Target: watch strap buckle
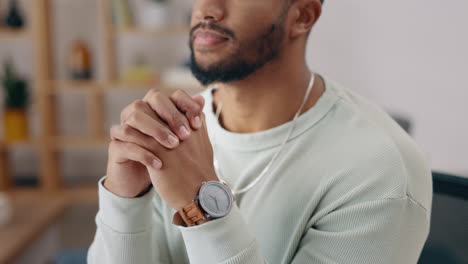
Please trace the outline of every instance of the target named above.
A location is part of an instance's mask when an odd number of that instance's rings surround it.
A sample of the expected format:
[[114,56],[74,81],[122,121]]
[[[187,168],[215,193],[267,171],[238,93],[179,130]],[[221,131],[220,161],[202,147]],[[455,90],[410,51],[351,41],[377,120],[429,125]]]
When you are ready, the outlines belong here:
[[173,220],[173,224],[179,225],[183,225],[184,224],[188,227],[202,224],[206,222],[210,218],[208,215],[204,214],[199,205],[198,204],[197,200],[194,200],[193,202],[184,208],[183,208],[175,213]]

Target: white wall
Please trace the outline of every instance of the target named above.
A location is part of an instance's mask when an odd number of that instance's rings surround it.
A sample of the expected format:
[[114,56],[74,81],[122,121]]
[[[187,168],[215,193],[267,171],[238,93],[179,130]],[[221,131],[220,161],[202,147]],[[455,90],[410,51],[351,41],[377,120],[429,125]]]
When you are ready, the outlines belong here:
[[459,174],[468,177],[468,18],[468,0],[439,1],[435,0],[390,1],[374,0],[347,1],[342,0],[330,0],[325,3],[323,16],[312,34],[309,50],[308,60],[314,69],[357,91],[368,98],[384,107],[389,112],[407,115],[413,122],[413,135],[418,144],[432,157],[432,168],[439,170]]

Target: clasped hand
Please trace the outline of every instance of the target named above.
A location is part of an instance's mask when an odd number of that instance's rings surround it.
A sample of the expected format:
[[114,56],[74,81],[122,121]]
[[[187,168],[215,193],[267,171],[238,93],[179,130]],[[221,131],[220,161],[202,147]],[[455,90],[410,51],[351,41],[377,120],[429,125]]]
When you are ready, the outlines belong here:
[[151,89],[142,100],[136,100],[125,108],[121,113],[121,123],[112,127],[110,131],[111,141],[109,145],[109,155],[107,169],[107,175],[104,185],[107,189],[117,195],[129,198],[136,197],[147,189],[151,183],[164,201],[174,209],[179,210],[191,203],[204,181],[218,181],[213,165],[213,152],[207,131],[205,116],[202,111],[204,104],[203,97],[197,96],[191,97],[183,91],[177,89],[170,97],[155,89]]

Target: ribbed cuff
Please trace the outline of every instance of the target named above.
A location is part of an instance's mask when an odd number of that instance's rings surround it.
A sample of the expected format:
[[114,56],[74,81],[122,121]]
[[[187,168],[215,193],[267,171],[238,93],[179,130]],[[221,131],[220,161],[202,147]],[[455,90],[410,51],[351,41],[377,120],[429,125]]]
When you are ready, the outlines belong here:
[[155,193],[154,187],[149,192],[142,196],[137,198],[125,198],[115,195],[104,187],[103,182],[106,178],[104,177],[98,181],[99,197],[99,212],[98,217],[102,223],[119,233],[137,233],[142,232],[150,228],[153,223],[153,212],[152,203]]
[[214,220],[198,226],[190,227],[186,227],[178,226],[182,234],[186,247],[189,258],[191,263],[218,263],[235,256],[250,246],[256,240],[248,228],[237,206],[238,205],[234,205],[229,214],[222,218]]

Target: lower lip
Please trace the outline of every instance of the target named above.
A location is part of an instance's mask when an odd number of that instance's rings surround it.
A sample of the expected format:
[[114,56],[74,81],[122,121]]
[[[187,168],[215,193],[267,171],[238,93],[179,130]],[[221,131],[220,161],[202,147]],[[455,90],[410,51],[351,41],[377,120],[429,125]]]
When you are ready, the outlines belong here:
[[215,46],[219,44],[223,43],[227,41],[227,39],[225,38],[209,35],[198,35],[200,36],[196,36],[194,40],[194,44],[197,46],[210,47]]

